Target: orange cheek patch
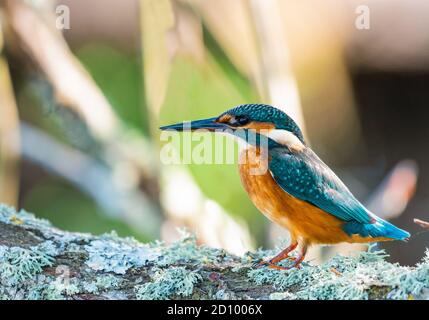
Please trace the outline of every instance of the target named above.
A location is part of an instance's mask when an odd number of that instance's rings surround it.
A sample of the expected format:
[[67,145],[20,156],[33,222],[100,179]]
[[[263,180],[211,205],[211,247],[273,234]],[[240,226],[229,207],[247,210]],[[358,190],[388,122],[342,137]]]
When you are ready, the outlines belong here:
[[275,125],[273,123],[269,122],[250,122],[250,123],[240,128],[252,129],[258,132],[265,130],[269,131],[270,130],[275,129]]
[[229,121],[233,118],[231,117],[233,116],[226,114],[224,115],[217,120],[218,123],[226,123],[231,122]]

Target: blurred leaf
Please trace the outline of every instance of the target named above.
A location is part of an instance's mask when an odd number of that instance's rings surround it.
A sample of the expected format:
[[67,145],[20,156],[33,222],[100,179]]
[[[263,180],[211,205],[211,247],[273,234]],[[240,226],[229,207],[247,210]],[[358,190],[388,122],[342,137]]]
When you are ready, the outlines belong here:
[[270,0],[268,1],[250,1],[250,5],[255,26],[259,45],[261,49],[261,53],[263,68],[263,80],[267,90],[267,98],[270,103],[283,110],[297,122],[305,134],[305,126],[298,87],[295,74],[294,74],[290,57],[290,47],[289,40],[285,34],[285,21],[288,17],[287,14],[280,10],[280,0]]
[[145,110],[140,106],[144,106],[144,99],[142,89],[142,79],[138,60],[134,57],[108,46],[97,44],[92,44],[79,49],[76,52],[77,56],[86,67],[117,113],[125,122],[147,133],[147,125],[148,119],[142,115]]
[[183,0],[191,5],[196,11],[200,13],[207,28],[222,48],[236,68],[250,79],[254,81],[258,89],[260,96],[265,97],[265,89],[262,77],[262,62],[260,54],[262,49],[258,44],[255,32],[255,27],[253,22],[249,5],[247,0],[236,0],[232,1],[228,0],[204,1],[198,0]]
[[168,45],[168,32],[174,25],[174,15],[171,4],[169,0],[141,0],[141,18],[144,73],[146,96],[150,110],[154,115],[158,114],[164,100],[168,84],[168,80],[171,67],[171,60]]
[[0,25],[0,201],[15,206],[18,198],[18,188],[19,177],[18,173],[19,145],[19,135],[17,107],[16,104],[7,62],[2,53],[3,37]]

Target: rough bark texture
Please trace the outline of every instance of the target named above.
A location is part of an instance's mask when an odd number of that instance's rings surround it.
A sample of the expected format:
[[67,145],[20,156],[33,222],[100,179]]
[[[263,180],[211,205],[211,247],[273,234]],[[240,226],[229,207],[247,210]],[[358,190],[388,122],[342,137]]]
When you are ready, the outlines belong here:
[[416,267],[404,267],[386,262],[383,251],[366,252],[355,258],[339,256],[320,266],[305,265],[299,270],[280,271],[263,268],[255,269],[252,265],[260,259],[273,255],[272,251],[258,251],[241,257],[233,256],[221,250],[197,245],[194,237],[185,234],[182,240],[168,246],[161,243],[142,244],[131,238],[120,238],[113,233],[100,236],[65,232],[52,227],[49,222],[37,219],[25,211],[17,212],[10,207],[0,206],[0,299],[7,299],[387,299],[424,299],[429,297],[429,259],[428,254]]

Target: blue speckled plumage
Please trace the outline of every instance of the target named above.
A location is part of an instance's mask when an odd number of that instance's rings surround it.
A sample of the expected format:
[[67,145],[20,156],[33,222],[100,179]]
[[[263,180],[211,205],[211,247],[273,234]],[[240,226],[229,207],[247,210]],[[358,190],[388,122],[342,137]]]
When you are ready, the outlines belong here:
[[302,132],[299,127],[292,118],[280,110],[269,105],[263,104],[246,104],[244,105],[240,105],[223,113],[220,117],[226,114],[230,115],[239,116],[243,115],[250,116],[252,121],[259,122],[272,122],[277,129],[282,129],[287,130],[291,132],[301,140],[304,144],[305,142]]

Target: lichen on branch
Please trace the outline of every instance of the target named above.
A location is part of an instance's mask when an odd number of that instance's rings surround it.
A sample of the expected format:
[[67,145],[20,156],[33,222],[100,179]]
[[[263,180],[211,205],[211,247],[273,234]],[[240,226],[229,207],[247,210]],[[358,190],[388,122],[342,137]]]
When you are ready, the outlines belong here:
[[412,299],[427,299],[429,295],[429,250],[420,263],[412,268],[386,262],[386,253],[373,247],[355,257],[336,256],[322,265],[303,264],[302,268],[284,271],[253,267],[255,262],[273,255],[273,250],[260,250],[238,257],[219,249],[197,245],[195,237],[187,233],[183,233],[182,239],[170,245],[158,241],[144,245],[132,238],[120,238],[113,232],[99,236],[61,231],[53,227],[48,221],[39,219],[23,210],[17,212],[12,208],[0,204],[0,299]]

